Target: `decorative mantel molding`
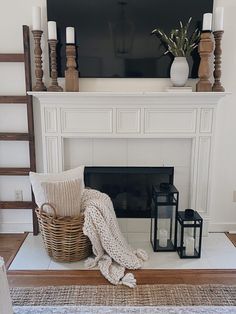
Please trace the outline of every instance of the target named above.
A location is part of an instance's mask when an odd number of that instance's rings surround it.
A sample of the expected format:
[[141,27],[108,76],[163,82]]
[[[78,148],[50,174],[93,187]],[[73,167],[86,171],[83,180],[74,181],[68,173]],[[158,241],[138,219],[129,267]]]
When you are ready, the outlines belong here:
[[41,116],[41,131],[43,147],[43,163],[45,172],[56,172],[64,170],[64,138],[125,138],[129,139],[136,138],[158,138],[167,139],[186,138],[192,140],[191,168],[191,183],[189,199],[189,205],[199,211],[205,219],[209,219],[209,211],[211,176],[211,169],[215,128],[215,120],[217,104],[228,93],[214,92],[197,93],[193,92],[128,92],[115,93],[111,92],[27,92],[39,100]]
[[[148,101],[149,105],[163,104],[180,105],[178,104],[187,105],[216,105],[222,97],[223,98],[230,93],[212,92],[207,93],[205,92],[28,92],[29,95],[32,95],[39,99],[40,103],[55,104],[55,99],[58,104],[69,104],[81,102],[84,100],[90,102],[94,102],[100,106],[100,101],[102,101],[104,105],[110,105],[112,101],[116,100],[117,104],[124,104],[124,101],[128,102],[130,105],[134,105],[138,106],[142,104],[143,100],[146,102]],[[97,100],[101,100],[98,102]]]

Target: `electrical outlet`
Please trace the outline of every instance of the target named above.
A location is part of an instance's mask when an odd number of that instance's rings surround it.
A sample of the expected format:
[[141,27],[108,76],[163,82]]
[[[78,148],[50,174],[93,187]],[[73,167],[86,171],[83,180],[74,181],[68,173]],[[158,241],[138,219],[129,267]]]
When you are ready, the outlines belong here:
[[23,201],[23,191],[21,190],[15,190],[15,201]]

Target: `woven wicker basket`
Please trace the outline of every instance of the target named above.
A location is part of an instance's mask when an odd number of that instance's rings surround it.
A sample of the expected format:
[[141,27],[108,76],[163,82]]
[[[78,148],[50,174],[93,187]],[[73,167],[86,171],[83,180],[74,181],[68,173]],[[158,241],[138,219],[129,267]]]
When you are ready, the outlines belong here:
[[[63,217],[57,216],[55,207],[48,203],[44,203],[41,207],[36,209],[36,213],[38,218],[39,226],[40,230],[46,250],[48,254],[54,261],[61,262],[72,262],[81,260],[89,256],[92,252],[91,247],[91,243],[87,236],[83,234],[84,215],[83,213],[76,217]],[[48,214],[43,210],[44,206],[49,206],[52,210],[53,214]]]

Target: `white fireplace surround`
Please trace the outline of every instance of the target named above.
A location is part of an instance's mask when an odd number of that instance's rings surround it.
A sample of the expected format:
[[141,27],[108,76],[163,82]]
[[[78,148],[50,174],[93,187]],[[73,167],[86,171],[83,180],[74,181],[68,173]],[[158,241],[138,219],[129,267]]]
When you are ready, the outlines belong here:
[[58,172],[64,170],[64,139],[72,138],[105,139],[119,138],[128,139],[192,139],[192,144],[190,178],[190,186],[189,205],[200,213],[205,220],[205,225],[210,222],[211,167],[213,158],[215,125],[217,104],[227,93],[214,93],[178,92],[174,93],[162,92],[131,92],[127,93],[101,92],[80,92],[76,93],[62,92],[28,92],[40,102],[34,105],[40,106],[42,147],[43,153],[43,172]]

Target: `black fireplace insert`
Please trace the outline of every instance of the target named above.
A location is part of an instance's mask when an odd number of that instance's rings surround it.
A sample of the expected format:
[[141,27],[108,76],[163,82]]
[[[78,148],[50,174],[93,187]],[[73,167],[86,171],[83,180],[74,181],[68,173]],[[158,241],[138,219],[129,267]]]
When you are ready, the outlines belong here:
[[152,185],[159,185],[162,183],[166,183],[173,184],[174,176],[174,167],[85,167],[85,184],[86,186],[100,191],[107,194],[111,197],[117,217],[140,218],[146,218],[150,217],[151,211],[151,201]]

